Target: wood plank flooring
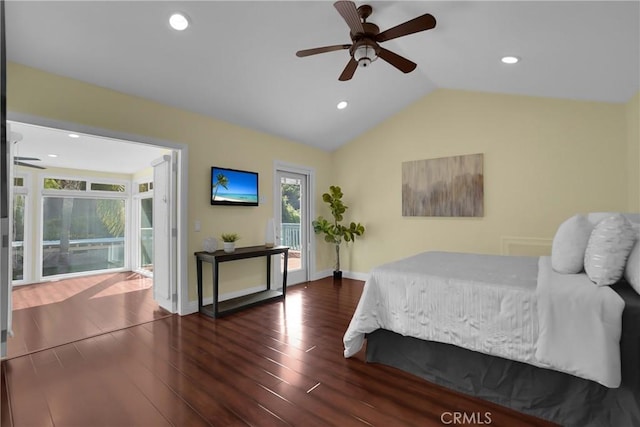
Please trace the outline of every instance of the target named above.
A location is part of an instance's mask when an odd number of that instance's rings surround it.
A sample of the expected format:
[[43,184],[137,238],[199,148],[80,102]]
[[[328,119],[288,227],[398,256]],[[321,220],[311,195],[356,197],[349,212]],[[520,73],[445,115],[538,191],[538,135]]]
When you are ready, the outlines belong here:
[[52,347],[161,318],[170,314],[158,307],[153,299],[152,290],[152,279],[132,272],[122,272],[87,276],[51,282],[15,287],[12,293],[13,299],[13,326],[14,336],[8,338],[8,354],[9,358]]
[[444,426],[440,416],[445,412],[491,413],[491,426],[549,426],[553,424],[450,391],[393,368],[365,363],[363,351],[351,359],[343,359],[342,339],[362,290],[362,282],[344,279],[340,285],[326,279],[289,288],[285,302],[273,302],[218,319],[212,319],[198,314],[168,317],[8,360],[3,362],[2,426],[338,426]]

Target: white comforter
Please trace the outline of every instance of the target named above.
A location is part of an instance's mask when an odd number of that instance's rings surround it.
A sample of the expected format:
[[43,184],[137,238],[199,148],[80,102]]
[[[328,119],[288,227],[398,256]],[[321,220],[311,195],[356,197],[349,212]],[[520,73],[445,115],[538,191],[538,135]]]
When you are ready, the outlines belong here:
[[[612,346],[619,348],[621,321],[620,297],[608,288],[620,301],[615,300],[608,292],[580,290],[577,297],[593,308],[598,306],[600,315],[578,309],[562,311],[563,307],[573,304],[573,294],[565,289],[558,276],[570,276],[569,281],[576,280],[575,275],[554,275],[553,285],[543,284],[541,297],[538,289],[541,275],[539,265],[547,265],[536,257],[522,257],[433,252],[427,252],[384,265],[373,270],[365,284],[361,298],[344,337],[344,356],[349,358],[361,349],[366,334],[382,328],[407,336],[457,345],[471,350],[554,369],[597,381],[610,387],[619,386],[620,362]],[[583,333],[594,330],[602,331],[585,337]],[[539,342],[539,312],[540,316],[542,338]],[[566,287],[573,288],[579,282],[571,282]],[[539,311],[538,298],[545,305]],[[581,346],[575,344],[576,340],[583,341]],[[606,347],[604,351],[591,350]],[[619,377],[616,385],[615,371]]]
[[539,336],[535,355],[538,361],[557,370],[595,381],[610,388],[618,388],[621,382],[620,341],[622,324],[621,319],[625,303],[617,293],[607,286],[600,287],[596,285],[584,274],[559,274],[552,270],[550,257],[541,257],[539,261],[539,269],[537,291],[539,322]]

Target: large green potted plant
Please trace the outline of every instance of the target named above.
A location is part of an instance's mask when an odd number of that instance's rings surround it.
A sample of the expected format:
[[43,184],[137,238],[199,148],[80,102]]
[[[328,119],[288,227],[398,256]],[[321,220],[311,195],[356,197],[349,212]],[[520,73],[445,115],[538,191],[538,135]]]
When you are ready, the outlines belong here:
[[316,234],[324,234],[325,241],[335,245],[336,258],[333,275],[334,279],[342,279],[342,274],[340,267],[340,246],[343,241],[346,242],[355,241],[356,236],[362,236],[365,231],[364,226],[359,223],[352,222],[347,226],[340,224],[343,219],[343,215],[348,208],[342,201],[343,194],[339,186],[330,186],[329,192],[322,195],[322,200],[329,205],[333,218],[332,222],[320,216],[316,220],[312,222],[313,227]]

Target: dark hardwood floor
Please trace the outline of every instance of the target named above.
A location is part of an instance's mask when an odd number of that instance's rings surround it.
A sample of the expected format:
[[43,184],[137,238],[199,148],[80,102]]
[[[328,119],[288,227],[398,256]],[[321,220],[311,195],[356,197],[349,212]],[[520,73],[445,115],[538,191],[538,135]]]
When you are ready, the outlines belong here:
[[153,299],[152,290],[152,279],[133,272],[121,272],[86,276],[56,281],[15,287],[12,293],[13,301],[13,326],[14,336],[8,338],[8,357],[10,358],[49,348],[164,317],[170,314],[158,306]]
[[326,279],[290,288],[285,302],[275,302],[256,307],[216,320],[196,314],[183,317],[172,316],[7,360],[2,363],[2,426],[281,426],[444,426],[440,416],[446,412],[491,413],[491,426],[548,426],[552,424],[476,399],[455,393],[393,368],[365,363],[363,352],[350,359],[344,359],[342,337],[361,294],[362,282],[343,279],[341,286]]

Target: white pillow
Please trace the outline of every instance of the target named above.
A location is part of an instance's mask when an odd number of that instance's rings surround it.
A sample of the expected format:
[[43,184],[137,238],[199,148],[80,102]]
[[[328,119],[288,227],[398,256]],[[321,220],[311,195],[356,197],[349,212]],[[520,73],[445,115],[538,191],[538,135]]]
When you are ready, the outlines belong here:
[[635,233],[629,221],[619,213],[601,220],[595,227],[589,239],[585,254],[584,263],[585,270],[590,279],[599,286],[604,286],[616,283],[623,275],[627,259],[635,242]]
[[575,274],[583,271],[585,254],[588,242],[594,227],[585,215],[577,214],[563,222],[559,227],[553,239],[551,256],[552,266],[555,271],[559,273],[570,274]]
[[640,240],[637,240],[628,258],[626,267],[625,272],[625,278],[630,285],[640,294]]

